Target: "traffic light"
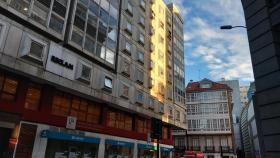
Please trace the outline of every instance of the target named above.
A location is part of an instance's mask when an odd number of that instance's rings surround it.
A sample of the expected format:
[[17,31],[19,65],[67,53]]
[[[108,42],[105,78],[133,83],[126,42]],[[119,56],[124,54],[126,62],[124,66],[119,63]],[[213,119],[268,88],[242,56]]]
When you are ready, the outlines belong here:
[[162,121],[155,118],[152,118],[151,123],[151,129],[152,127],[151,134],[151,138],[156,139],[162,139]]

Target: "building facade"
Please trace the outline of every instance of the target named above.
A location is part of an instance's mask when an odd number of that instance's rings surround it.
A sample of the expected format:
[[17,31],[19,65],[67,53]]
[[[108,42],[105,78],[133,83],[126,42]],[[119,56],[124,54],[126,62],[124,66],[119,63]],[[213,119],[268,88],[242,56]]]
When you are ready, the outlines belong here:
[[[172,95],[172,83],[168,82],[168,71],[173,72],[172,61],[171,67],[167,64],[172,53],[167,51],[168,17],[171,13],[164,2],[160,0],[77,0],[70,1],[63,0],[1,0],[0,5],[0,127],[0,157],[7,158],[13,157],[17,158],[82,157],[100,158],[113,156],[134,158],[141,157],[156,157],[156,151],[160,150],[160,158],[172,157],[173,143],[171,132],[173,128],[186,128],[183,114],[185,109],[174,104],[173,95],[169,96],[169,86]],[[155,141],[149,139],[151,128],[151,118],[155,118],[163,121],[162,136],[158,150],[155,145]],[[180,114],[170,118],[169,106]],[[159,56],[160,49],[163,53],[163,60],[158,60],[154,54]],[[152,23],[156,36],[150,37]],[[159,50],[155,52],[151,50],[151,43]],[[164,37],[164,43],[157,43],[162,40],[160,36]],[[152,69],[152,60],[156,68]],[[156,81],[150,83],[150,77]],[[164,28],[157,27],[164,23]],[[150,84],[155,83],[155,87]]]
[[234,142],[235,146],[234,150],[236,151],[238,149],[242,149],[241,141],[240,124],[240,119],[242,108],[243,108],[240,90],[239,81],[237,80],[224,80],[217,82],[219,83],[228,85],[232,90],[232,121],[234,138]]
[[233,151],[234,147],[233,130],[231,125],[232,97],[232,90],[229,86],[211,81],[207,79],[204,79],[198,82],[190,82],[186,89],[187,122],[188,127],[187,130],[187,150],[201,151],[204,153],[205,157],[210,158],[230,157],[234,157]]
[[248,102],[247,91],[248,93],[249,87],[250,86],[240,86],[240,94],[241,102],[242,106],[245,106]]
[[253,100],[253,96],[255,92],[255,82],[251,83],[249,88],[247,92],[248,101],[247,105],[243,108],[241,120],[242,138],[243,146],[244,150],[245,158],[259,158],[261,157],[260,152],[260,148],[258,135],[256,123],[254,108]]
[[279,48],[280,12],[280,3],[276,0],[241,0],[243,5],[248,34],[248,38],[249,42],[253,68],[256,88],[256,90],[253,101],[255,109],[255,116],[259,136],[261,155],[264,158],[276,158],[280,157],[280,131],[279,127],[280,113],[279,107],[280,99],[279,95],[280,89],[280,78],[279,80],[280,73],[279,54],[280,46]]

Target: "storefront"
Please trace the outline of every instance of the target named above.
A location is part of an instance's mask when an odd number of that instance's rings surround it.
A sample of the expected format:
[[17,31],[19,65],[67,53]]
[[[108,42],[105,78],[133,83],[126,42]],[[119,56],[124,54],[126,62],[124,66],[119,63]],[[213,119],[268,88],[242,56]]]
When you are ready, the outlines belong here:
[[0,113],[0,158],[9,158],[13,157],[13,155],[17,141],[18,134],[19,130],[19,124],[17,121],[17,120],[16,116],[11,115],[4,113]]
[[139,144],[137,145],[138,151],[138,158],[156,158],[157,156],[157,147],[153,145],[143,144]]
[[106,139],[105,142],[105,158],[133,158],[133,155],[134,143],[126,142],[122,141],[118,141],[110,139]]
[[45,158],[97,158],[98,156],[98,149],[100,141],[100,139],[99,138],[91,137],[87,137],[79,135],[65,133],[47,130],[43,130],[41,134],[42,139],[43,138],[48,138],[47,146],[46,151]]
[[174,150],[174,148],[160,147],[161,154],[161,158],[170,158]]

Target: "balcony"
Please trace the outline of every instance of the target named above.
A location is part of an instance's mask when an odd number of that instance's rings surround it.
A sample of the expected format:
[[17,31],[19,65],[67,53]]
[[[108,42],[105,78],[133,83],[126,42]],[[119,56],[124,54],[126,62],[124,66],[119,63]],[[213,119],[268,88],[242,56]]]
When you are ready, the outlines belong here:
[[205,148],[205,152],[208,153],[214,153],[215,151],[215,150],[214,146],[206,146]]
[[223,153],[232,153],[233,151],[234,150],[229,148],[231,147],[227,146],[222,146],[221,149]]
[[199,146],[189,146],[188,145],[187,150],[194,151],[201,151],[201,147]]

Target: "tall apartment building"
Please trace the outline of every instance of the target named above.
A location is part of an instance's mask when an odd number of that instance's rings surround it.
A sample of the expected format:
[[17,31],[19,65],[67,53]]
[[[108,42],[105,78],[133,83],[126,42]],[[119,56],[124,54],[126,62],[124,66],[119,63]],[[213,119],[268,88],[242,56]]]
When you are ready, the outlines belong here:
[[187,85],[186,90],[187,122],[188,126],[187,131],[187,150],[202,151],[207,158],[220,158],[221,156],[229,158],[234,157],[233,148],[234,148],[233,131],[231,124],[232,98],[232,90],[229,86],[211,81],[207,79],[204,79],[198,82],[191,82]]
[[[173,143],[171,132],[173,128],[186,128],[184,117],[185,109],[176,105],[172,94],[173,84],[173,75],[169,75],[173,70],[172,52],[168,51],[170,23],[171,12],[162,0],[21,0],[0,0],[0,146],[0,157],[37,157],[77,157],[106,158],[114,156],[135,158],[144,156],[156,157],[156,150],[160,150],[160,158],[172,157]],[[162,136],[159,149],[156,148],[154,140],[149,141],[149,135],[151,131],[151,118],[156,118],[163,121]],[[172,112],[176,110],[176,117]],[[171,62],[171,66],[167,63]]]
[[235,146],[234,149],[236,152],[236,149],[242,149],[241,140],[240,126],[240,122],[241,114],[243,106],[242,106],[240,89],[239,80],[221,80],[223,81],[218,81],[218,83],[225,84],[229,86],[232,90],[232,113],[231,111],[232,117],[232,122],[234,138],[234,142]]
[[240,97],[242,106],[245,106],[248,102],[247,91],[248,93],[249,86],[240,86]]
[[280,74],[279,53],[280,49],[279,45],[280,33],[279,35],[280,27],[280,1],[276,0],[242,0],[247,28],[251,55],[256,87],[256,91],[253,99],[255,110],[255,115],[260,143],[261,155],[262,158],[276,158],[280,157],[280,131],[279,127],[280,113],[279,107],[280,99],[279,95],[280,91]]

